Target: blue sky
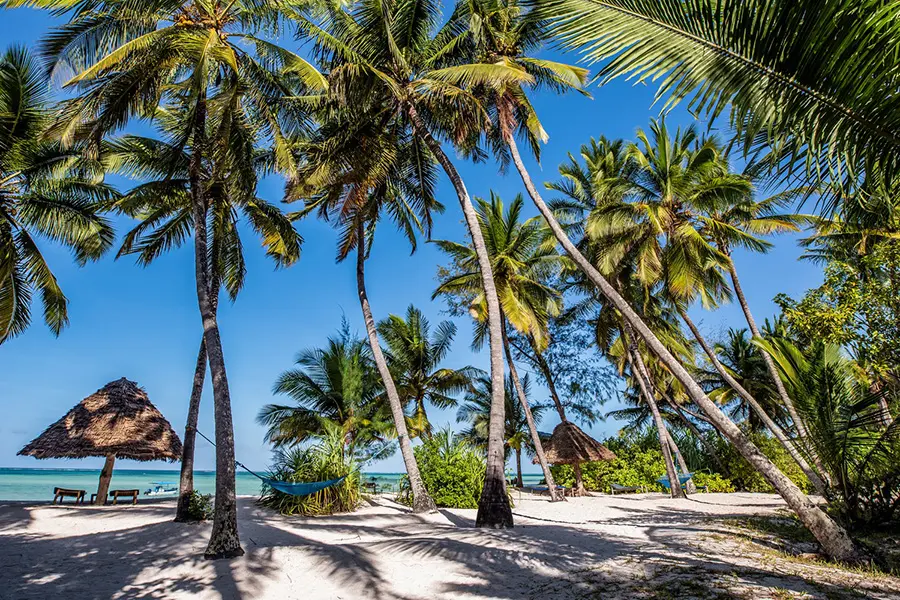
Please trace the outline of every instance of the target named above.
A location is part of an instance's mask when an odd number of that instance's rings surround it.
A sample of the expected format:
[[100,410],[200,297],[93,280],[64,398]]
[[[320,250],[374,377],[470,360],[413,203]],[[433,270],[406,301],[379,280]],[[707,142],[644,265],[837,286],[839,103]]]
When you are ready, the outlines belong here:
[[[121,376],[137,381],[181,434],[201,332],[193,278],[192,252],[187,246],[142,269],[129,258],[114,260],[113,254],[84,268],[76,267],[67,251],[45,242],[41,246],[69,299],[70,326],[56,339],[38,318],[26,333],[0,347],[0,404],[6,417],[0,425],[0,467],[101,467],[102,459],[40,461],[15,455],[19,449],[88,394]],[[363,333],[352,264],[335,264],[335,233],[325,224],[310,219],[297,227],[305,239],[301,261],[291,269],[275,271],[251,236],[244,237],[249,269],[246,286],[235,304],[222,300],[220,321],[233,405],[237,458],[252,468],[264,468],[271,453],[254,418],[261,406],[276,399],[270,391],[278,373],[291,366],[298,350],[319,345],[336,331],[344,314],[356,331]],[[534,103],[550,136],[540,165],[528,160],[533,179],[540,182],[556,179],[556,167],[593,136],[629,138],[659,112],[650,87],[619,81],[592,90],[594,98],[541,94]],[[446,318],[442,301],[431,302],[436,267],[446,261],[433,245],[424,244],[411,257],[406,242],[386,225],[382,227],[367,266],[368,292],[376,319],[404,311],[411,302],[423,310],[433,323]],[[820,282],[822,273],[814,265],[799,262],[795,237],[781,237],[768,255],[736,255],[736,262],[751,305],[759,321],[776,311],[771,298],[781,291],[796,297]],[[456,161],[472,196],[487,196],[492,189],[506,199],[525,191],[514,171],[501,176],[495,163],[474,164]],[[0,11],[0,38],[4,45],[18,43],[33,47],[52,22],[45,14],[26,9]],[[465,233],[456,196],[447,179],[439,181],[438,196],[448,209],[436,222],[434,238],[464,241]],[[714,337],[730,326],[745,326],[739,307],[730,304],[715,312],[692,311],[704,331]],[[457,318],[459,333],[447,366],[488,366],[487,354],[470,352],[471,323]],[[210,385],[208,380],[201,408],[200,430],[213,435]],[[274,202],[282,197],[282,181],[270,178],[260,185],[260,195]],[[215,451],[200,439],[197,451],[197,469],[212,469]],[[599,439],[616,433],[620,426],[610,419],[587,430]],[[367,470],[400,472],[402,464],[399,453]],[[692,117],[679,107],[668,117],[670,125],[692,122]],[[455,410],[430,412],[437,424],[454,423]],[[549,415],[540,428],[549,432],[557,422]],[[534,386],[534,401],[546,400],[546,391]],[[618,407],[616,397],[609,397],[602,412]],[[115,221],[120,234],[131,224],[125,218]],[[121,460],[117,468],[151,466]],[[528,201],[528,216],[536,214]],[[552,58],[574,61],[551,53]]]

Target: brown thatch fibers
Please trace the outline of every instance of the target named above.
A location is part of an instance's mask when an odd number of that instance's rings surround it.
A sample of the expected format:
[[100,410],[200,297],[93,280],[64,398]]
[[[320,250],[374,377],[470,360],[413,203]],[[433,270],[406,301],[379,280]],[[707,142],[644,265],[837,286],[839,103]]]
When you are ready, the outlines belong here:
[[[548,462],[552,464],[567,464],[598,461],[610,461],[616,459],[616,455],[607,448],[589,436],[573,423],[565,422],[556,426],[549,440],[542,445]],[[533,462],[538,462],[536,457]]]
[[170,424],[150,401],[145,391],[134,382],[122,378],[108,384],[83,400],[58,421],[51,425],[37,438],[24,447],[18,454],[32,456],[39,459],[52,458],[80,458],[113,454],[117,457],[143,461],[167,459],[172,461],[180,459],[182,451],[182,443]]

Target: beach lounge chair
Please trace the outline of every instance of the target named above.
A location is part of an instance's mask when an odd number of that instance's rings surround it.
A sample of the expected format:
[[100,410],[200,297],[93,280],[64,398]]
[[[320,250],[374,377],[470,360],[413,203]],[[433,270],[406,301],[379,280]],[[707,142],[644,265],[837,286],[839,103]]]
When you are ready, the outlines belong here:
[[70,497],[74,498],[74,503],[79,503],[83,504],[86,491],[82,490],[71,489],[56,487],[54,490],[54,497],[53,504],[56,504],[58,499],[61,505],[64,497]]
[[[549,495],[549,487],[545,485],[531,485],[529,486],[525,486],[525,489],[527,489],[532,493],[538,493],[542,495],[546,494]],[[570,488],[561,485],[557,485],[556,488],[557,490],[562,491],[563,495],[567,495],[571,492]]]
[[611,484],[610,494],[613,495],[623,493],[633,493],[644,492],[645,490],[644,486],[625,486],[617,484]]
[[109,492],[109,496],[113,499],[113,505],[117,504],[119,497],[131,497],[133,505],[137,503],[138,497],[141,492],[137,489],[123,489],[119,490],[113,490]]

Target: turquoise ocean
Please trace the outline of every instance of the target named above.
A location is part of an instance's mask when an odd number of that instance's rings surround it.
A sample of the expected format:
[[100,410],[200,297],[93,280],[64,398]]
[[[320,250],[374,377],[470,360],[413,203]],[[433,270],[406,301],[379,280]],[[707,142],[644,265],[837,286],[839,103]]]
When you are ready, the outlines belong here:
[[[54,487],[86,490],[89,494],[96,491],[100,471],[88,469],[46,469],[0,468],[0,501],[52,501]],[[143,491],[162,483],[170,483],[177,487],[180,474],[179,470],[148,470],[120,469],[114,471],[110,489],[139,489]],[[236,475],[237,495],[259,495],[261,482],[257,477],[239,469]],[[396,490],[401,473],[363,472],[364,481],[376,481],[379,490]],[[213,493],[215,488],[215,473],[211,471],[194,471],[194,488],[203,493]],[[539,483],[543,477],[539,474],[523,474],[523,480],[526,485]]]

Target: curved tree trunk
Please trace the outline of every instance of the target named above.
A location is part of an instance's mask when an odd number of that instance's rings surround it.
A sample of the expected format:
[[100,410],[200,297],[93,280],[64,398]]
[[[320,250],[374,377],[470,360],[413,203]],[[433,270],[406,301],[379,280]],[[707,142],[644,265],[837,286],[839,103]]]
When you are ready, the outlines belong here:
[[703,435],[697,427],[684,413],[680,406],[669,397],[664,395],[668,403],[681,420],[682,420],[692,433],[699,441],[709,457],[713,460],[720,472],[727,475],[728,471],[718,455],[715,449]]
[[[683,475],[691,472],[670,431],[666,427],[666,435],[668,443],[677,463],[679,469],[680,469]],[[697,493],[696,486],[691,478],[685,483],[686,493],[689,494]]]
[[778,424],[772,419],[750,393],[729,373],[688,315],[686,311],[679,309],[680,316],[686,324],[716,370],[727,384],[734,389],[743,400],[749,404],[760,419],[772,433],[778,442],[782,445],[808,478],[819,494],[825,495],[826,487],[821,477],[815,472]]
[[649,348],[684,387],[687,394],[709,417],[714,426],[728,439],[748,462],[768,480],[821,544],[826,554],[835,559],[855,563],[864,562],[865,556],[849,537],[846,531],[821,510],[754,445],[743,433],[707,396],[685,368],[666,348],[628,303],[587,259],[581,253],[568,237],[534,186],[521,160],[514,138],[510,137],[508,141],[514,163],[518,169],[529,194],[559,243],[577,266],[634,329]]
[[622,332],[625,336],[627,351],[627,359],[630,364],[633,377],[637,380],[642,395],[650,408],[656,429],[670,487],[670,493],[673,498],[685,498],[674,464],[668,440],[668,433],[654,397],[650,382],[635,340],[627,325]]
[[188,512],[190,499],[193,492],[193,474],[195,451],[196,433],[199,416],[199,410],[206,372],[207,359],[205,342],[202,336],[193,381],[184,436],[180,475],[179,496],[177,504],[175,522],[181,522],[190,521],[190,516]]
[[[515,366],[508,338],[504,327],[502,331],[505,353],[511,376],[518,398],[523,410],[537,457],[550,493],[551,503],[565,499],[558,492],[553,476],[548,464],[534,419]],[[522,481],[520,476],[518,485],[522,488]]]
[[398,437],[401,453],[410,483],[413,496],[413,511],[418,513],[436,510],[436,505],[424,486],[413,451],[400,398],[380,345],[376,326],[367,297],[364,269],[365,263],[365,232],[364,225],[361,220],[358,225],[357,258],[356,273],[359,299],[363,315],[369,343],[376,365],[384,385]]
[[193,216],[196,288],[213,388],[216,449],[216,475],[214,519],[210,540],[204,556],[211,559],[236,557],[243,555],[237,527],[237,513],[235,481],[234,435],[229,390],[221,341],[217,322],[216,303],[211,296],[207,244],[207,216],[208,208],[202,181],[202,149],[205,143],[206,99],[202,96],[197,104],[194,116],[192,150],[189,168],[189,174]]
[[413,104],[409,103],[405,108],[416,133],[424,141],[451,181],[457,194],[473,244],[478,261],[488,313],[492,397],[489,421],[485,481],[476,518],[476,527],[506,528],[513,526],[513,517],[506,491],[504,441],[505,417],[505,400],[501,313],[489,257],[478,221],[477,214],[460,175],[437,141],[428,130]]

